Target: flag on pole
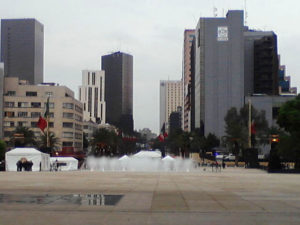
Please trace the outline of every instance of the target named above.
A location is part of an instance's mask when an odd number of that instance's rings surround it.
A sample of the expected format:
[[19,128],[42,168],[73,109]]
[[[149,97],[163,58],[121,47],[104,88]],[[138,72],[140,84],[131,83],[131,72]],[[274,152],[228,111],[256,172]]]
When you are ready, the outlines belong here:
[[168,137],[168,135],[166,131],[165,130],[165,123],[164,123],[161,129],[161,132],[159,136],[158,137],[159,141],[162,142]]
[[44,133],[44,129],[47,127],[47,121],[41,116],[40,115],[37,125]]
[[256,134],[256,130],[254,120],[251,124],[251,134]]
[[49,100],[50,96],[49,98],[48,96],[46,106],[46,110],[44,116],[44,118],[47,118],[48,117],[50,113],[49,112]]

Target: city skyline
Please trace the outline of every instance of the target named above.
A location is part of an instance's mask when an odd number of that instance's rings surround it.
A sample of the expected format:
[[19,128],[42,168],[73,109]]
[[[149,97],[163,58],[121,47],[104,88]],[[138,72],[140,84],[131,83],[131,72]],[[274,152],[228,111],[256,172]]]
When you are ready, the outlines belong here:
[[[172,1],[172,8],[167,2],[155,1],[116,1],[91,1],[87,3],[83,1],[45,1],[41,2],[33,1],[13,1],[2,1],[0,11],[1,19],[22,18],[35,18],[44,25],[44,41],[45,45],[44,78],[45,82],[55,82],[67,86],[75,92],[78,99],[78,87],[81,82],[81,69],[101,70],[100,56],[116,51],[121,51],[133,55],[135,61],[133,71],[134,76],[133,87],[134,98],[133,111],[136,130],[148,127],[155,132],[159,131],[158,123],[159,119],[159,80],[179,80],[182,76],[182,58],[184,29],[195,29],[199,17],[213,16],[213,6],[218,8],[218,17],[224,17],[228,9],[244,9],[244,1],[215,1],[208,3],[204,1],[189,1],[190,6],[183,1]],[[289,1],[289,4],[277,1],[251,1],[247,1],[247,8],[248,15],[247,24],[250,28],[265,30],[273,30],[278,36],[278,52],[281,56],[281,63],[287,67],[287,75],[291,77],[291,86],[300,87],[300,70],[297,66],[297,53],[300,49],[296,41],[300,36],[300,32],[296,29],[299,16],[298,11],[300,4],[296,1]],[[65,15],[57,17],[57,14]]]

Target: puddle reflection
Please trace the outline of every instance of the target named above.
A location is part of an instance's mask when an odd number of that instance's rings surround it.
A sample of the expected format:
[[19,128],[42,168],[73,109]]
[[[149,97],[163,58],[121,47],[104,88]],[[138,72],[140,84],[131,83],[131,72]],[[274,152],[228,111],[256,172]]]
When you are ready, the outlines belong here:
[[80,194],[58,195],[22,195],[4,194],[0,194],[0,203],[9,204],[13,203],[26,204],[54,204],[61,205],[65,204],[84,205],[112,206],[117,204],[124,195],[115,195],[93,194]]

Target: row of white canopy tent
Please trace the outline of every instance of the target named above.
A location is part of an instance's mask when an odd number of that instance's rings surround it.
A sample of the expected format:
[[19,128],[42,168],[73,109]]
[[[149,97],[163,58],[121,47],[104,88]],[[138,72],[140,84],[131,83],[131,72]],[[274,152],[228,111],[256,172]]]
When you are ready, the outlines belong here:
[[[161,159],[161,153],[162,152],[156,151],[147,151],[141,150],[143,151],[140,151],[132,156],[131,158],[150,158],[155,159]],[[162,159],[164,161],[173,161],[174,159],[174,158],[168,155],[163,158]],[[118,159],[120,160],[124,160],[131,159],[126,155],[125,155]]]
[[73,170],[77,170],[78,166],[78,160],[72,157],[50,157],[50,155],[37,150],[38,149],[32,148],[16,148],[6,152],[5,156],[6,170],[7,171],[17,171],[17,162],[23,158],[24,158],[28,161],[30,161],[33,163],[32,167],[32,171],[49,171],[50,169],[50,164],[52,164],[56,162],[58,162],[60,166],[60,170],[64,171]]

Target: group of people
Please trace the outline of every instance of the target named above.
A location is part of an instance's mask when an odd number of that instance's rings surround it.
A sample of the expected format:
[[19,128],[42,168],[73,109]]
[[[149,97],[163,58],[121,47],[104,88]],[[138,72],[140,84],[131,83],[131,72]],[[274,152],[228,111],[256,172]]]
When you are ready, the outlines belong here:
[[28,161],[26,158],[22,158],[16,163],[17,167],[17,171],[32,171],[33,162],[32,161]]

